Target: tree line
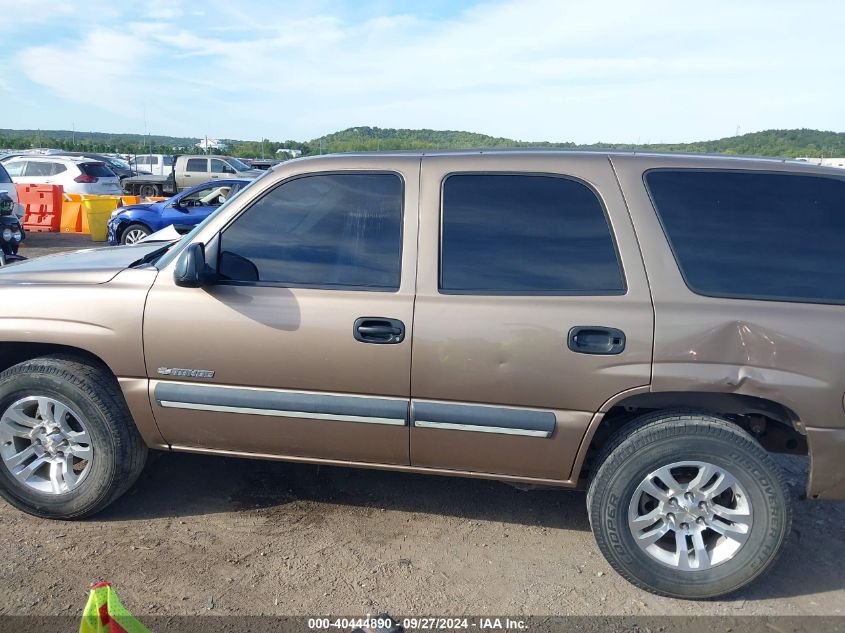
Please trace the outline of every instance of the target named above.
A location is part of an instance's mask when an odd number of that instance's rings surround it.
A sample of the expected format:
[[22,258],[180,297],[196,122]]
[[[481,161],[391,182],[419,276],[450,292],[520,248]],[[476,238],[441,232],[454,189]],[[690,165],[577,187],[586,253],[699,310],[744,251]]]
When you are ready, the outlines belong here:
[[[244,158],[277,158],[276,151],[280,149],[298,150],[304,155],[366,151],[460,149],[479,148],[514,148],[523,147],[577,149],[609,149],[719,153],[787,157],[809,156],[816,157],[845,156],[845,133],[806,129],[769,130],[714,140],[688,143],[628,144],[611,143],[577,144],[571,142],[523,141],[468,132],[424,129],[396,129],[372,127],[354,127],[307,141],[272,141],[268,139],[253,141],[221,139],[227,146],[226,154]],[[14,150],[46,147],[70,151],[131,154],[148,153],[177,153],[204,154],[196,145],[198,138],[66,131],[0,130],[0,148]]]

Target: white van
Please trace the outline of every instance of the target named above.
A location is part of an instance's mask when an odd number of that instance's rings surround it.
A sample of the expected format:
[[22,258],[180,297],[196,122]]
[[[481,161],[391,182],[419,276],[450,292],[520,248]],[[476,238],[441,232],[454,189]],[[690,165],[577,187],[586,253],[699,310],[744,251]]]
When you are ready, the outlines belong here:
[[131,156],[128,161],[131,169],[141,174],[149,174],[162,176],[166,176],[171,173],[174,160],[174,156],[162,154],[144,154],[140,155]]

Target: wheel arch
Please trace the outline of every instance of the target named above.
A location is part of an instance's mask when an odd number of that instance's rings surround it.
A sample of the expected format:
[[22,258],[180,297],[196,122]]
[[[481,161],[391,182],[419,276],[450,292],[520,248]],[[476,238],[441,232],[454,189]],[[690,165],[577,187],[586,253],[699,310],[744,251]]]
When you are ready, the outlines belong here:
[[122,238],[124,232],[132,225],[140,225],[152,233],[156,231],[151,227],[149,222],[133,217],[128,217],[121,220],[116,229],[115,234],[115,240],[119,243]]
[[719,392],[631,392],[619,395],[594,416],[582,440],[572,472],[572,479],[583,482],[589,478],[593,465],[592,461],[611,438],[629,422],[647,413],[664,410],[668,411],[680,409],[714,415],[724,418],[752,434],[767,451],[804,455],[809,454],[804,424],[796,413],[787,406],[769,399],[742,394]]
[[148,446],[162,448],[167,446],[156,425],[149,399],[147,378],[121,378],[102,357],[86,349],[61,344],[34,342],[0,342],[0,373],[17,364],[40,357],[49,356],[60,356],[101,368],[114,382],[121,392],[128,407],[132,421]]
[[77,347],[51,343],[27,342],[1,342],[0,347],[0,373],[19,363],[39,357],[56,355],[71,356],[99,366],[105,369],[116,379],[116,375],[104,360],[97,355],[87,350]]

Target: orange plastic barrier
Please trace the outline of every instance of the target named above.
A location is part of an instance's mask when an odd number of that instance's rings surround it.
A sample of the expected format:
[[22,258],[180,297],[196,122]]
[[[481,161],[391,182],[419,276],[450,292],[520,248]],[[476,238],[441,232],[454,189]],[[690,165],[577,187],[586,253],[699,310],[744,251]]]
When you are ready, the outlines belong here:
[[65,193],[63,199],[60,228],[63,233],[68,232],[77,233],[90,234],[87,215],[82,204],[82,196],[78,194],[69,194]]
[[169,197],[165,196],[150,196],[145,198],[144,197],[143,202],[148,203],[157,202],[169,199]]
[[42,232],[60,231],[63,196],[63,187],[59,185],[26,185],[18,184],[16,187],[19,203],[25,206],[24,227],[27,231]]
[[131,196],[125,195],[121,197],[122,206],[126,206],[138,204],[142,201],[140,196]]

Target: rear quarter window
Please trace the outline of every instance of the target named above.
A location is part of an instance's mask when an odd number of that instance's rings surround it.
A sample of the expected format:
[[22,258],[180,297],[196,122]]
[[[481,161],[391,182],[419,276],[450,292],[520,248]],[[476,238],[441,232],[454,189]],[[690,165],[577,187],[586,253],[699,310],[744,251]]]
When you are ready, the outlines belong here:
[[845,303],[845,180],[833,177],[780,173],[703,170],[655,170],[646,173],[645,182],[685,282],[692,291],[706,296],[822,303]]
[[0,164],[0,184],[8,184],[12,182],[11,178],[5,168]]

